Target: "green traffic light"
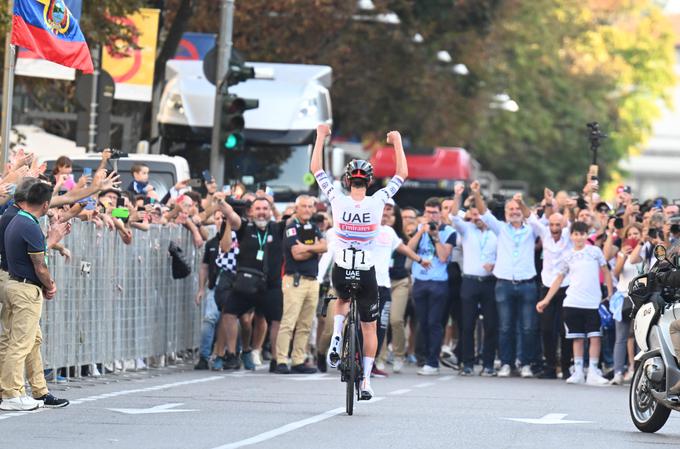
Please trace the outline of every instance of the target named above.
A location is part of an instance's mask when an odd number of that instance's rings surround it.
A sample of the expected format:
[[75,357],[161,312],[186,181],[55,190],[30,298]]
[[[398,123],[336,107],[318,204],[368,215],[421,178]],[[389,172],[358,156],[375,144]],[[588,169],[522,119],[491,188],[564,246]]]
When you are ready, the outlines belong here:
[[238,143],[238,139],[235,134],[230,134],[227,138],[223,146],[227,149],[235,149]]

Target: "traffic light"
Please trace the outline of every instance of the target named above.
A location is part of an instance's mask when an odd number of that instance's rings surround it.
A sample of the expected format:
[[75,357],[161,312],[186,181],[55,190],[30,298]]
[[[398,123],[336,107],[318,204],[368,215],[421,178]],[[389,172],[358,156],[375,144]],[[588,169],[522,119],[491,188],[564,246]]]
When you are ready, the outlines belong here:
[[245,125],[243,114],[246,110],[258,108],[260,102],[256,99],[244,99],[232,94],[230,95],[225,95],[223,99],[220,123],[220,142],[224,149],[232,151],[238,150],[242,150],[244,146],[244,141],[243,132]]

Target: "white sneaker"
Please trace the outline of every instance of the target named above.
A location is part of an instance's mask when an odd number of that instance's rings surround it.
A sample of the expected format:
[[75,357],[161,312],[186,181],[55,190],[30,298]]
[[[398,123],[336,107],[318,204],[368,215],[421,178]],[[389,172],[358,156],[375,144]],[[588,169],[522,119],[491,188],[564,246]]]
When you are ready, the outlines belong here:
[[22,396],[14,398],[7,399],[3,399],[0,405],[0,410],[7,411],[31,411],[36,410],[44,405],[42,401],[39,401],[27,396]]
[[623,381],[628,383],[629,381],[630,383],[634,376],[634,370],[627,370],[623,377]]
[[371,400],[374,395],[374,393],[368,380],[369,379],[364,379],[361,384],[360,393],[361,400]]
[[534,377],[534,375],[530,365],[524,365],[521,369],[521,370],[520,374],[522,378],[530,378]]
[[135,370],[143,370],[147,369],[147,365],[145,363],[142,358],[137,358],[135,361]]
[[385,371],[385,363],[381,360],[376,360],[375,363],[375,367],[380,370],[383,371]]
[[504,364],[500,369],[498,372],[498,377],[501,377],[506,378],[511,376],[512,370],[509,364]]
[[621,373],[615,373],[614,377],[613,378],[609,383],[611,384],[609,385],[622,385],[623,383],[623,374]]
[[404,364],[404,362],[403,358],[398,357],[394,359],[393,364],[393,371],[394,373],[398,373],[402,372]]
[[89,372],[91,377],[101,377],[101,374],[98,369],[96,364],[90,364],[89,367]]
[[591,370],[593,371],[589,372],[587,377],[586,384],[592,386],[601,386],[608,385],[609,381],[605,378],[600,375],[596,370]]
[[439,373],[439,368],[437,367],[433,367],[427,364],[420,368],[417,372],[418,375],[431,376],[440,374]]
[[340,361],[341,336],[337,335],[332,335],[331,341],[327,355],[327,365],[332,368],[337,368]]
[[581,371],[575,371],[566,381],[566,383],[571,384],[584,384],[586,380],[585,381],[585,376],[583,372]]
[[263,363],[262,357],[262,353],[261,349],[253,349],[251,352],[252,356],[252,360],[255,366],[257,367],[262,365]]

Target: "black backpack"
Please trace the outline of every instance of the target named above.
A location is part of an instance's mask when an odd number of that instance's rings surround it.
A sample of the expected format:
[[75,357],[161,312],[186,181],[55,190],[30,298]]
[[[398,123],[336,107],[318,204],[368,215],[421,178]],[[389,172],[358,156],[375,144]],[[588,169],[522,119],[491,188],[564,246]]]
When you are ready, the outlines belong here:
[[191,266],[187,261],[185,256],[183,250],[173,242],[170,242],[168,250],[172,258],[172,275],[173,279],[181,279],[185,278],[191,274]]

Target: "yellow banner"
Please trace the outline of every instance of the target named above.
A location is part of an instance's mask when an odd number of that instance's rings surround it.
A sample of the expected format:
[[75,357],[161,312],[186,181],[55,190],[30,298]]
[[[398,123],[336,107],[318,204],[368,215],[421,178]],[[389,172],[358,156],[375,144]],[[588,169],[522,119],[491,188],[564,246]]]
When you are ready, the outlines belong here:
[[126,24],[135,28],[139,34],[136,39],[136,43],[139,49],[129,49],[122,55],[112,54],[112,49],[107,47],[103,53],[102,68],[111,75],[116,84],[114,98],[118,100],[141,101],[150,102],[152,98],[154,72],[160,11],[157,9],[141,8],[138,12],[126,18],[118,19]]

